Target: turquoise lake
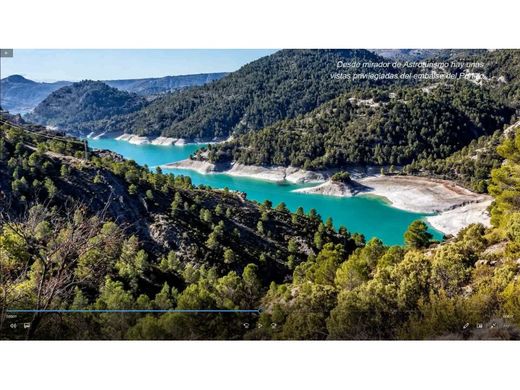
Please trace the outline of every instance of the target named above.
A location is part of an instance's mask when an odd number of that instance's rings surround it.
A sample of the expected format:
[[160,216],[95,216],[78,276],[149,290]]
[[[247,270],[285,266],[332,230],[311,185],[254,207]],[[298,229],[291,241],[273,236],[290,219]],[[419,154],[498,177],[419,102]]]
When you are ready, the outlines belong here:
[[[367,240],[372,237],[379,237],[388,245],[403,244],[403,234],[412,221],[423,218],[427,215],[404,211],[392,207],[381,198],[370,196],[359,196],[351,198],[344,198],[291,192],[295,189],[312,186],[307,184],[277,183],[253,179],[235,177],[224,174],[214,174],[204,175],[188,170],[166,169],[162,172],[190,176],[194,185],[204,184],[216,188],[227,188],[247,193],[247,198],[261,202],[269,198],[275,206],[281,202],[285,202],[288,208],[294,211],[301,205],[307,213],[311,208],[315,208],[324,220],[330,216],[333,220],[336,227],[343,225],[351,232],[358,232],[364,234]],[[151,168],[164,164],[185,159],[198,149],[201,145],[167,146],[145,145],[134,145],[127,142],[113,139],[88,139],[89,147],[97,149],[107,149],[115,152],[142,165],[147,165]],[[436,239],[442,239],[442,233],[430,227],[430,231]]]

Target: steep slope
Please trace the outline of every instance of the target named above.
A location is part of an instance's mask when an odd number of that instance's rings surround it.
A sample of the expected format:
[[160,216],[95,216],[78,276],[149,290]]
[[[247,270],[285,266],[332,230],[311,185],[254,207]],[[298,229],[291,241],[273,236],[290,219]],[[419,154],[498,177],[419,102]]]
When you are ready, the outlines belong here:
[[[247,200],[245,194],[192,186],[189,177],[152,173],[132,162],[108,151],[90,152],[89,161],[83,159],[83,143],[69,136],[62,142],[53,142],[52,138],[46,141],[46,132],[27,133],[4,124],[3,132],[4,150],[2,161],[2,199],[10,199],[12,210],[23,209],[27,203],[49,200],[49,191],[39,191],[38,185],[33,188],[34,181],[53,182],[57,191],[52,194],[52,204],[61,205],[71,202],[84,204],[94,213],[106,207],[108,216],[130,226],[130,230],[138,232],[144,242],[150,242],[159,251],[166,248],[181,247],[180,251],[188,251],[189,246],[202,244],[205,240],[204,236],[211,233],[211,227],[220,220],[225,222],[226,230],[237,227],[242,239],[234,242],[235,248],[243,260],[257,261],[263,247],[267,252],[282,254],[282,259],[288,256],[284,243],[285,237],[298,235],[299,224],[291,225],[291,215],[285,208],[280,211],[263,208]],[[263,236],[256,228],[263,211],[270,216],[264,219],[266,233],[272,229],[268,235]],[[317,224],[311,223],[308,232],[312,240],[313,229],[318,228]],[[201,217],[201,210],[207,210],[213,217]],[[18,142],[26,146],[21,150],[12,149]],[[175,212],[171,209],[172,201],[176,201]],[[18,186],[22,179],[28,186]],[[234,241],[232,234],[224,239]],[[62,166],[68,174],[60,173]],[[233,210],[232,214],[226,214],[227,209]],[[218,204],[221,211],[214,211]],[[308,218],[302,217],[302,223]],[[18,162],[18,169],[13,167]],[[22,202],[17,197],[24,197]]]
[[[0,231],[9,236],[10,229],[34,229],[26,233],[35,237],[24,244],[42,254],[67,235],[61,228],[75,226],[70,217],[88,231],[74,235],[79,241],[65,245],[80,254],[66,254],[62,260],[66,261],[70,278],[80,278],[71,287],[60,292],[55,304],[65,301],[72,305],[75,284],[87,296],[96,299],[102,291],[107,277],[122,283],[137,294],[158,294],[165,283],[181,292],[197,279],[197,275],[209,272],[217,278],[231,274],[240,275],[253,267],[257,275],[255,297],[273,281],[282,281],[290,277],[291,269],[310,254],[317,253],[322,243],[331,242],[353,248],[356,244],[345,231],[339,233],[330,228],[325,229],[318,215],[291,214],[283,205],[275,209],[269,204],[260,205],[247,200],[245,194],[192,186],[189,178],[151,172],[108,151],[90,152],[86,160],[82,143],[71,137],[49,137],[35,128],[31,131],[3,122],[8,118],[3,117],[0,132]],[[135,249],[134,256],[141,249],[146,263],[118,265],[115,258],[107,270],[99,264],[105,257],[101,253],[113,253],[114,248],[102,248],[108,235],[117,234],[117,246],[126,242]],[[0,237],[0,266],[4,267],[6,259],[6,241]],[[33,304],[31,291],[20,291],[19,303]],[[244,309],[259,304],[255,301],[242,303]],[[38,262],[35,256],[28,259],[30,266]],[[49,286],[58,281],[49,275]],[[317,233],[322,241],[315,243]],[[89,242],[81,241],[85,234]],[[84,255],[93,249],[91,256]],[[55,233],[46,233],[48,228]]]
[[36,107],[33,112],[27,115],[28,120],[42,125],[51,126],[81,133],[89,133],[89,123],[136,111],[146,105],[145,99],[136,95],[110,87],[102,82],[85,80],[59,89],[51,94]]
[[300,167],[307,169],[324,169],[360,165],[403,165],[418,159],[432,159],[446,157],[480,136],[489,135],[508,124],[514,113],[514,109],[496,101],[490,92],[468,81],[461,80],[454,83],[426,88],[413,87],[393,88],[388,91],[368,91],[361,94],[348,93],[321,106],[315,110],[299,118],[279,122],[262,130],[242,135],[227,143],[211,146],[209,156],[213,162],[234,161],[251,165],[278,165]]
[[[424,223],[416,220],[405,234],[406,247],[386,247],[377,237],[365,244],[361,238],[332,230],[329,222],[321,223],[318,215],[289,214],[283,206],[259,205],[245,200],[240,194],[193,187],[186,178],[150,172],[103,150],[84,159],[82,145],[73,138],[54,137],[51,141],[37,131],[27,131],[3,122],[0,128],[0,255],[2,298],[0,302],[0,338],[75,339],[507,339],[519,339],[520,290],[518,257],[520,253],[520,224],[519,191],[520,134],[509,133],[497,151],[506,162],[493,172],[491,191],[495,198],[492,229],[473,224],[446,243],[433,243]],[[93,313],[79,315],[35,314],[22,321],[30,324],[26,334],[14,333],[4,321],[6,307],[24,308],[94,310],[157,310],[149,314]],[[230,313],[191,313],[186,311],[201,309],[214,311],[263,308],[254,314]],[[174,308],[183,312],[162,312]]]
[[492,169],[498,168],[503,163],[503,158],[497,153],[496,148],[504,138],[506,132],[497,131],[491,135],[486,135],[472,141],[466,146],[445,158],[433,159],[420,159],[404,167],[404,171],[414,175],[433,177],[452,180],[467,188],[480,193],[485,193],[489,183]]
[[338,340],[437,339],[516,339],[520,339],[519,300],[520,292],[518,255],[520,251],[519,218],[519,189],[520,135],[517,130],[516,135],[509,133],[497,151],[506,162],[493,172],[491,191],[496,198],[492,210],[494,227],[487,230],[478,225],[472,225],[460,232],[456,238],[437,246],[428,245],[428,237],[418,222],[411,225],[405,236],[407,247],[385,247],[379,240],[373,239],[342,262],[341,256],[330,247],[315,259],[296,267],[292,282],[271,286],[263,301],[264,310],[259,321],[264,325],[276,320],[278,326],[273,330],[254,329],[248,336],[253,339],[334,339]]
[[[159,135],[191,139],[209,139],[226,137],[233,132],[245,132],[262,128],[282,119],[291,118],[309,111],[321,104],[352,88],[353,84],[349,81],[334,79],[331,75],[338,72],[337,65],[338,61],[382,61],[383,59],[366,50],[283,50],[255,61],[211,84],[182,91],[158,98],[145,108],[125,117],[116,118],[98,127],[97,131],[128,132],[143,135]],[[360,88],[370,83],[360,82],[355,85]]]
[[483,73],[488,79],[488,83],[493,87],[491,90],[497,98],[503,101],[514,103],[517,107],[520,106],[520,50],[498,50],[490,52],[476,59],[485,63]]

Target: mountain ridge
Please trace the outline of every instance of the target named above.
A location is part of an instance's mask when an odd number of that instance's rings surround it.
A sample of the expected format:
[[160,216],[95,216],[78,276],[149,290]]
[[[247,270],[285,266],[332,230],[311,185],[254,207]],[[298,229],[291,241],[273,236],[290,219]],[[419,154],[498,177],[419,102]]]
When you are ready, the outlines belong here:
[[[114,118],[92,130],[99,132],[121,133],[125,132],[141,135],[157,135],[195,140],[211,140],[217,138],[224,138],[234,132],[244,132],[258,129],[282,119],[291,118],[304,113],[354,87],[349,81],[335,79],[330,75],[337,72],[337,62],[343,60],[383,61],[384,59],[367,50],[357,49],[315,49],[307,50],[282,50],[254,61],[212,83],[161,96],[144,109],[123,117]],[[368,85],[384,84],[384,81],[356,83],[356,89]]]
[[[18,113],[25,114],[32,110],[49,95],[56,90],[65,86],[71,85],[74,81],[38,82],[17,74],[8,76],[0,80],[0,105],[12,113]],[[143,96],[149,96],[156,95],[210,82],[219,79],[227,74],[226,72],[217,72],[215,73],[206,73],[171,76],[167,76],[152,78],[131,79],[113,80],[95,80],[104,82],[108,85],[129,92],[134,92]]]
[[103,120],[114,116],[126,114],[137,110],[147,104],[146,100],[141,96],[111,87],[104,83],[99,81],[84,80],[61,88],[53,92],[46,98],[30,113],[25,116],[28,120],[38,124],[53,127],[71,132],[85,133],[89,131],[88,124],[93,121]]

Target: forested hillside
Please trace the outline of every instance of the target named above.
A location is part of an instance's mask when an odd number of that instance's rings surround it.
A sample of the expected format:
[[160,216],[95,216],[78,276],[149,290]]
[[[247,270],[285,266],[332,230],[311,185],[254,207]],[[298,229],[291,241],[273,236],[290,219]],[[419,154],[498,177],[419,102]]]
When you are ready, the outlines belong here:
[[[190,88],[161,96],[149,104],[105,89],[98,85],[95,99],[101,106],[94,109],[83,96],[83,89],[71,94],[68,88],[58,91],[37,107],[30,119],[43,124],[65,127],[71,132],[119,134],[124,132],[145,135],[184,138],[189,141],[222,139],[232,134],[240,138],[217,153],[212,153],[212,159],[229,158],[256,164],[292,164],[319,168],[350,163],[405,164],[417,159],[444,158],[480,136],[502,129],[520,102],[520,84],[518,80],[520,51],[514,50],[450,50],[404,51],[405,58],[410,55],[429,61],[476,62],[484,65],[472,69],[450,68],[442,72],[464,73],[470,81],[422,82],[407,80],[351,81],[332,77],[335,73],[354,74],[360,69],[337,68],[337,62],[381,62],[389,61],[367,50],[283,50],[253,62],[208,85]],[[400,72],[423,72],[419,69],[362,69],[363,73]],[[353,149],[362,127],[368,127],[369,141],[362,140],[359,148]],[[281,151],[285,142],[294,138],[296,144],[289,149]],[[253,130],[262,130],[261,134],[246,134]],[[118,85],[124,87],[126,80],[120,80]],[[268,147],[256,147],[264,144],[268,137]],[[423,109],[427,115],[418,119]],[[472,113],[470,105],[477,105]],[[438,139],[445,139],[442,147]],[[256,149],[253,156],[248,149]]]
[[[242,164],[295,166],[313,170],[330,169],[346,169],[354,165],[401,166],[408,173],[448,178],[479,192],[485,192],[490,178],[491,169],[499,165],[502,159],[493,152],[505,128],[513,121],[517,121],[520,104],[520,50],[502,50],[490,51],[438,50],[426,52],[384,53],[386,57],[412,59],[406,56],[426,56],[426,61],[455,61],[482,64],[470,70],[465,69],[459,80],[386,85],[350,91],[323,104],[307,114],[279,121],[258,131],[234,136],[233,141],[209,147],[209,153],[200,153],[197,159],[209,158],[212,162],[236,161]],[[486,143],[491,146],[489,154],[474,150]],[[460,70],[452,70],[461,76]]]
[[419,221],[413,223],[405,234],[406,247],[386,247],[379,239],[373,239],[349,256],[342,252],[342,248],[328,245],[315,257],[311,257],[295,269],[291,283],[273,284],[262,300],[264,311],[258,320],[265,325],[274,322],[282,325],[273,329],[268,327],[250,332],[247,337],[253,339],[513,339],[519,339],[520,290],[518,257],[520,253],[519,217],[520,213],[518,184],[520,180],[520,132],[509,136],[498,149],[500,156],[506,159],[504,165],[493,171],[490,189],[496,201],[492,208],[493,228],[487,229],[480,225],[472,225],[460,232],[456,238],[439,245],[431,245],[430,238]]
[[333,229],[331,221],[322,222],[318,214],[288,213],[283,204],[274,208],[268,203],[260,205],[244,200],[242,194],[193,187],[186,177],[152,173],[109,152],[91,152],[86,160],[82,146],[74,138],[49,140],[37,132],[33,134],[5,124],[1,127],[0,152],[1,223],[0,238],[1,299],[0,328],[2,337],[9,337],[4,325],[6,308],[143,309],[216,309],[263,308],[258,317],[247,317],[249,327],[243,327],[244,315],[175,313],[114,315],[109,313],[76,315],[38,314],[31,317],[27,338],[132,339],[340,339],[520,338],[519,233],[519,194],[520,134],[510,134],[497,151],[507,161],[493,173],[490,189],[496,201],[492,210],[493,229],[473,224],[447,243],[433,243],[424,223],[415,221],[404,235],[406,246],[387,247],[377,238],[365,244],[362,237]]
[[489,136],[483,136],[474,140],[468,145],[445,158],[435,159],[423,159],[415,161],[403,168],[404,172],[410,174],[452,180],[467,188],[479,193],[486,193],[488,187],[492,170],[501,166],[503,159],[496,150],[497,147],[504,138],[504,134],[500,131],[496,131],[495,133]]
[[234,161],[251,165],[279,165],[300,167],[313,170],[343,167],[351,165],[406,165],[416,160],[445,158],[480,136],[493,134],[497,130],[503,129],[510,121],[514,113],[513,109],[493,98],[490,92],[468,81],[461,80],[447,85],[437,85],[429,88],[419,87],[393,88],[389,90],[373,90],[360,93],[347,93],[296,119],[281,121],[267,128],[236,137],[233,141],[210,147],[209,159],[215,162]]
[[[300,212],[292,215],[283,204],[273,207],[269,202],[259,205],[246,200],[244,194],[192,186],[188,177],[151,173],[147,170],[110,152],[93,152],[85,159],[83,144],[72,138],[48,138],[38,132],[28,132],[5,124],[1,127],[0,150],[0,185],[1,219],[0,250],[1,286],[6,293],[0,300],[0,320],[5,318],[5,307],[55,308],[59,306],[76,307],[79,303],[95,307],[118,306],[118,308],[204,306],[219,308],[257,308],[259,297],[272,281],[282,281],[290,277],[293,268],[329,242],[353,249],[357,244],[346,230],[335,232],[330,223],[324,224],[313,209],[308,216]],[[38,315],[31,328],[30,337],[59,337],[51,318],[47,324]],[[199,296],[195,284],[204,277],[219,296]],[[109,328],[87,337],[127,337]],[[243,286],[243,278],[250,278],[251,287]],[[70,328],[70,337],[81,337],[74,330]],[[60,275],[59,267],[66,267],[66,274]],[[230,288],[239,290],[234,297]],[[125,301],[111,301],[119,299],[123,293]],[[111,290],[116,296],[106,296]]]
[[57,89],[41,102],[27,117],[30,121],[43,125],[57,127],[69,132],[90,133],[89,123],[106,119],[136,111],[146,105],[146,100],[140,96],[110,87],[103,82],[86,80]]
[[[282,119],[291,118],[308,111],[352,88],[354,84],[346,80],[338,80],[331,78],[331,74],[338,71],[336,67],[338,61],[383,61],[383,59],[366,50],[283,50],[250,63],[240,69],[213,83],[166,95],[154,101],[145,108],[133,114],[111,120],[96,127],[96,131],[128,132],[143,135],[160,135],[190,139],[209,139],[226,137],[235,131],[242,132],[259,129],[272,124]],[[356,82],[356,88],[361,88],[369,82]]]

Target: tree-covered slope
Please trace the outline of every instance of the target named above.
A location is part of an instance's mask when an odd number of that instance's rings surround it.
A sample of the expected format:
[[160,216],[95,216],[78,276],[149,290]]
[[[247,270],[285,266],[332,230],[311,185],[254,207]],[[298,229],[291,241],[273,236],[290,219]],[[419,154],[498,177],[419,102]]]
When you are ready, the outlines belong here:
[[503,163],[503,158],[497,153],[496,149],[505,136],[502,131],[497,131],[491,135],[483,136],[472,141],[466,146],[445,158],[435,159],[420,159],[402,168],[405,172],[410,174],[452,180],[465,187],[479,193],[485,193],[489,184],[492,170],[499,167]]
[[257,132],[252,132],[236,137],[233,141],[210,147],[209,158],[213,161],[232,161],[253,165],[279,165],[301,167],[308,169],[321,169],[342,167],[350,165],[404,165],[420,159],[434,159],[446,157],[470,143],[474,139],[501,129],[509,122],[514,113],[514,109],[496,100],[489,91],[468,81],[460,80],[452,83],[427,87],[397,87],[384,90],[372,90],[360,93],[347,93],[322,105],[310,113],[291,120],[280,121]]
[[[492,209],[493,228],[471,225],[449,241],[435,244],[422,221],[413,222],[405,234],[405,246],[387,247],[377,237],[365,244],[361,237],[333,230],[330,221],[322,223],[318,215],[289,214],[282,205],[273,209],[270,204],[259,205],[243,199],[240,194],[192,186],[187,178],[153,173],[104,150],[84,158],[82,144],[71,138],[52,139],[2,124],[0,142],[0,272],[0,338],[24,337],[7,327],[5,308],[20,308],[93,310],[159,310],[155,313],[34,314],[23,320],[31,323],[25,337],[45,339],[462,339],[520,339],[519,228],[520,135],[509,134],[497,150],[506,163],[493,171],[490,191],[496,199]],[[159,312],[163,310],[227,310],[263,308],[258,314]]]
[[493,171],[490,191],[496,199],[491,211],[493,228],[487,229],[480,225],[472,225],[461,231],[456,238],[442,244],[432,246],[421,222],[414,222],[405,235],[406,247],[386,247],[378,239],[373,239],[347,257],[332,246],[327,246],[318,256],[298,266],[294,272],[292,282],[272,286],[262,300],[264,309],[259,321],[264,324],[275,322],[282,325],[272,329],[252,331],[248,336],[254,339],[417,339],[520,339],[520,290],[518,257],[520,253],[520,194],[519,190],[520,170],[520,134],[517,130],[516,135],[510,133],[498,148],[498,152],[506,163]]
[[490,52],[478,58],[478,60],[484,63],[484,67],[481,72],[488,78],[488,84],[490,85],[492,93],[499,99],[505,102],[512,102],[516,107],[520,107],[520,50],[515,50],[498,50]]
[[[248,201],[242,193],[191,186],[190,178],[151,172],[108,151],[90,152],[86,160],[82,143],[73,138],[56,137],[50,138],[44,133],[24,130],[4,123],[0,129],[0,284],[21,282],[25,287],[0,298],[0,319],[5,317],[6,306],[49,308],[75,305],[78,294],[94,305],[102,305],[103,293],[108,286],[118,285],[131,295],[131,303],[120,303],[127,308],[145,305],[146,295],[152,298],[167,285],[168,302],[175,307],[171,289],[180,293],[203,277],[232,279],[245,274],[255,282],[255,290],[249,293],[251,297],[258,297],[272,281],[283,281],[290,277],[293,268],[328,242],[344,245],[349,251],[357,245],[346,231],[336,232],[329,222],[326,226],[313,211],[308,216],[301,213],[291,214],[283,204],[275,208],[267,202],[262,205]],[[211,307],[249,309],[258,307],[258,300],[226,297],[226,289],[218,303],[200,302]],[[50,321],[47,329],[43,324],[42,338],[56,330]],[[31,329],[31,337],[40,328],[39,316]],[[66,275],[56,275],[60,267],[66,267]],[[107,329],[106,337],[118,337]],[[53,289],[59,283],[59,294]],[[157,307],[149,300],[149,308]],[[47,270],[40,275],[41,267]],[[43,300],[35,301],[43,294]]]
[[110,87],[102,82],[85,80],[56,90],[41,102],[27,117],[30,121],[43,125],[52,126],[68,131],[89,132],[89,123],[136,111],[146,105],[145,99],[136,95]]
[[[337,65],[338,61],[382,61],[383,59],[366,50],[283,50],[250,63],[240,69],[213,83],[166,95],[154,101],[143,109],[126,117],[116,118],[99,127],[98,131],[128,132],[145,135],[160,135],[193,139],[209,139],[226,137],[235,131],[242,132],[259,129],[282,119],[291,118],[306,112],[352,88],[352,82],[332,78],[331,74],[338,72]],[[360,88],[365,83],[356,83]]]

